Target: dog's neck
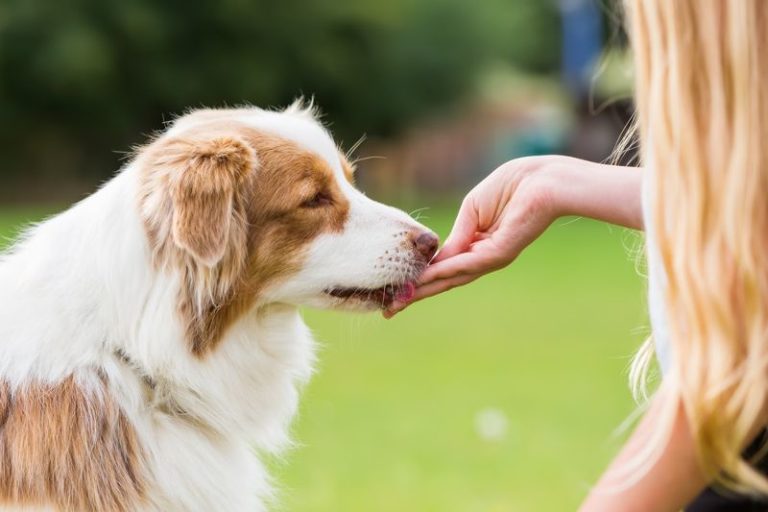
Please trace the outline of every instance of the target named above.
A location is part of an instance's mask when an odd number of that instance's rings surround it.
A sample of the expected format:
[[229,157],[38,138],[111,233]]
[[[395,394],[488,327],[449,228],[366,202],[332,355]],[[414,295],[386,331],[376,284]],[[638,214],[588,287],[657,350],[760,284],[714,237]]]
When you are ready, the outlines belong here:
[[130,213],[135,208],[127,195],[131,193],[129,176],[121,174],[100,190],[66,211],[30,229],[11,250],[0,258],[0,377],[11,383],[23,383],[31,380],[54,381],[66,378],[75,368],[90,365],[98,367],[106,347],[122,328],[119,324],[125,321],[125,306],[132,307],[133,284],[140,279],[140,266],[137,262],[137,254],[142,249],[135,247],[140,232]]
[[[142,350],[134,350],[135,355],[129,355],[123,348],[114,355],[135,377],[135,381],[141,385],[147,409],[184,424],[192,424],[196,429],[227,437],[237,436],[246,439],[258,440],[261,449],[274,450],[285,445],[288,440],[286,428],[297,407],[299,386],[311,377],[314,347],[314,343],[296,308],[285,305],[271,305],[252,312],[241,319],[233,326],[217,349],[201,359],[187,351],[183,354],[179,352],[175,361],[165,363],[141,357]],[[153,341],[143,337],[138,348]]]

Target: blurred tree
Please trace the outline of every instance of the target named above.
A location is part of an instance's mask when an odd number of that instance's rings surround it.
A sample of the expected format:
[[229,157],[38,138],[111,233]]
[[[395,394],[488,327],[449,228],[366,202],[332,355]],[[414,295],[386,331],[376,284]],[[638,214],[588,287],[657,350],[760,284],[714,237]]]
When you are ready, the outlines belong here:
[[3,0],[0,4],[0,150],[3,156],[0,177],[6,185],[11,176],[29,183],[47,175],[92,180],[115,170],[119,156],[110,150],[125,150],[162,126],[163,115],[179,113],[189,107],[252,104],[261,106],[284,105],[300,94],[315,96],[337,136],[349,143],[365,132],[383,136],[391,135],[423,115],[461,100],[485,66],[500,60],[537,72],[555,71],[558,66],[558,22],[556,5],[552,1],[492,0],[471,3],[464,0],[223,0],[215,1],[165,0]]

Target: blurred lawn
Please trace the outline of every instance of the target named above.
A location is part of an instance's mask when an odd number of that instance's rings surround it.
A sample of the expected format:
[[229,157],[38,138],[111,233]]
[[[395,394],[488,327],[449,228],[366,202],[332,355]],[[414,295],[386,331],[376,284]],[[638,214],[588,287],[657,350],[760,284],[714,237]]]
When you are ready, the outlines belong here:
[[[625,381],[629,357],[642,338],[644,324],[642,284],[627,250],[636,240],[624,231],[586,220],[568,220],[554,226],[510,268],[445,295],[417,305],[390,321],[368,316],[309,311],[305,316],[322,344],[317,375],[305,391],[300,416],[294,429],[298,447],[272,465],[281,492],[278,510],[293,512],[460,512],[572,511],[620,444],[613,432],[633,407]],[[0,211],[0,236],[13,236],[20,223],[41,217],[43,209]],[[483,439],[475,425],[479,413],[489,409],[508,421],[496,439]],[[423,221],[444,236],[450,227],[452,210],[426,211]]]

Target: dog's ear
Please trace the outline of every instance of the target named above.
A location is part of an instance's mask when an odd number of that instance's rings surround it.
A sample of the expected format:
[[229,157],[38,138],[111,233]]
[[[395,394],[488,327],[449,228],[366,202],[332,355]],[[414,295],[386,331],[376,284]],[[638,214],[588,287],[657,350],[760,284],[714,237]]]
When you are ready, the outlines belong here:
[[243,140],[236,137],[225,136],[209,139],[180,138],[167,141],[163,148],[163,159],[175,168],[168,174],[172,207],[172,218],[171,235],[174,243],[200,263],[208,267],[216,266],[225,256],[232,238],[245,227],[240,225],[245,222],[238,201],[244,182],[256,167],[256,157],[253,149]]

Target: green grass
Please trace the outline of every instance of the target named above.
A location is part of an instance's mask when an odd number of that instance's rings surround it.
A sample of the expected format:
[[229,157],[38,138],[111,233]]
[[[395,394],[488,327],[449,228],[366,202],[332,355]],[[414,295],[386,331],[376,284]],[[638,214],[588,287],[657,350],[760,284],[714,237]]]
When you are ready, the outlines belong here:
[[[626,384],[626,367],[645,326],[642,285],[627,250],[633,240],[622,230],[585,220],[559,222],[507,269],[410,309],[389,322],[378,317],[309,311],[305,315],[321,344],[318,372],[304,394],[300,415],[293,430],[299,445],[272,466],[280,489],[279,510],[298,512],[468,512],[561,511],[574,509],[620,444],[613,432],[633,407]],[[483,440],[475,428],[477,413],[490,408],[502,412],[508,420],[505,436],[496,440]],[[0,213],[0,235],[11,236],[20,222],[41,216],[42,209]],[[454,212],[442,210],[430,214],[425,222],[445,236]]]

